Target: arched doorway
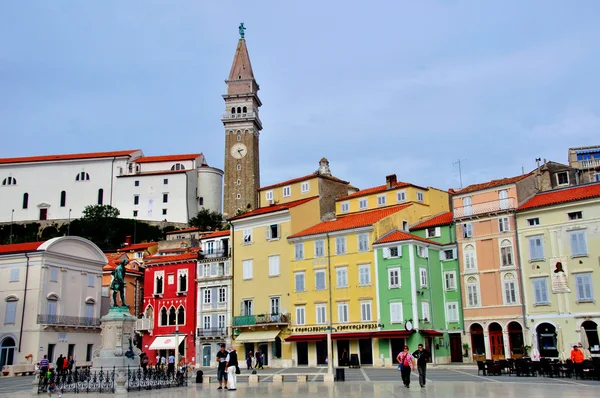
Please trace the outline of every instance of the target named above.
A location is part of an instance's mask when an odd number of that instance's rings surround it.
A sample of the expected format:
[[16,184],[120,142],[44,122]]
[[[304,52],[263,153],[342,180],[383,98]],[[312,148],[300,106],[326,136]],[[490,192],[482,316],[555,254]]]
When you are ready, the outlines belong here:
[[5,337],[0,345],[0,370],[4,366],[13,365],[14,353],[16,346],[14,339],[11,337]]
[[491,359],[496,360],[505,359],[504,341],[503,334],[502,326],[496,322],[492,322],[488,327],[490,343],[491,355]]
[[475,323],[470,326],[471,340],[472,354],[475,360],[477,356],[483,355],[485,359],[485,346],[483,328],[479,323]]
[[536,329],[538,346],[540,357],[547,358],[558,358],[557,338],[556,329],[554,325],[547,323],[543,323],[538,325]]
[[509,346],[512,358],[522,358],[524,354],[524,343],[522,326],[517,322],[512,321],[507,326],[509,337]]
[[590,349],[591,354],[600,354],[600,341],[598,333],[598,326],[596,322],[590,320],[583,322],[581,326],[585,331],[588,341]]

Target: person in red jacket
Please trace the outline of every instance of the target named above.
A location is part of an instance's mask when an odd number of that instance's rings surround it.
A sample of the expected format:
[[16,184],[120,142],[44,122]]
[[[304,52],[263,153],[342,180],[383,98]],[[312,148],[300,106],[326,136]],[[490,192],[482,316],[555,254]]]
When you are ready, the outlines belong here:
[[574,365],[574,369],[576,374],[576,377],[580,377],[579,376],[583,378],[583,367],[584,355],[583,351],[579,349],[578,345],[574,345],[572,350],[571,353],[570,358]]

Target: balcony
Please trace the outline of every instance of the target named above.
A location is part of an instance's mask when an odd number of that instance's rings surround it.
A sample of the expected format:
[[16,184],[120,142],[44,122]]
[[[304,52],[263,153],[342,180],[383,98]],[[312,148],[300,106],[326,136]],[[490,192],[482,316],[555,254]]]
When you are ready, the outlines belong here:
[[453,209],[455,219],[474,217],[491,213],[507,212],[516,208],[516,202],[515,198],[507,198],[486,202],[473,204],[468,206],[457,207]]
[[237,327],[242,326],[249,326],[272,325],[288,325],[291,317],[290,314],[269,314],[255,315],[235,316],[233,319],[233,326]]
[[71,327],[99,327],[101,322],[100,323],[100,318],[76,317],[70,316],[57,315],[37,314],[37,324],[46,325],[56,326]]
[[253,118],[257,117],[257,113],[255,112],[248,112],[246,113],[239,113],[231,114],[227,113],[222,116],[222,119],[226,120],[243,119],[249,118]]
[[214,251],[204,253],[203,251],[199,259],[205,259],[218,258],[222,257],[225,258],[230,256],[229,251],[230,250],[212,250]]
[[204,338],[217,337],[223,337],[227,336],[227,328],[210,328],[206,329],[202,328],[198,328],[197,331],[197,336],[201,338],[204,337]]
[[591,159],[587,160],[580,160],[582,168],[586,169],[589,168],[593,168],[600,167],[600,159]]
[[154,322],[153,318],[142,318],[136,320],[135,329],[137,331],[148,331],[153,329],[153,322]]

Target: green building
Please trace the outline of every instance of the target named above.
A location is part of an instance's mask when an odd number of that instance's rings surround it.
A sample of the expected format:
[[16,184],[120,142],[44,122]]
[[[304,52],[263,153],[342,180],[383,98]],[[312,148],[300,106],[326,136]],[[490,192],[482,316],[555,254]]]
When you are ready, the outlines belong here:
[[377,276],[378,304],[378,317],[388,338],[379,338],[379,351],[386,364],[390,365],[396,362],[395,358],[404,345],[408,345],[411,351],[416,350],[418,344],[422,344],[432,353],[433,363],[462,362],[462,306],[455,233],[451,212],[446,212],[422,221],[410,228],[410,232],[396,230],[382,237],[374,243]]

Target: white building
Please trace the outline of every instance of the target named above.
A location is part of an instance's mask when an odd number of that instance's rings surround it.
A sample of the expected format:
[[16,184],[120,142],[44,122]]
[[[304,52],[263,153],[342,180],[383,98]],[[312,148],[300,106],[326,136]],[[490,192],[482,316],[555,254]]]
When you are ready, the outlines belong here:
[[0,328],[1,366],[35,363],[47,355],[50,362],[55,362],[59,355],[73,356],[77,366],[91,365],[93,353],[101,344],[100,327],[100,309],[103,267],[107,262],[105,255],[95,244],[83,238],[71,236],[55,238],[48,241],[6,245],[0,245]]
[[201,238],[202,257],[198,261],[197,279],[198,299],[197,309],[196,358],[197,366],[212,367],[218,366],[215,360],[220,344],[230,345],[232,332],[231,326],[232,312],[232,272],[230,262],[230,231],[218,231]]
[[13,158],[0,158],[0,222],[67,219],[80,218],[86,205],[107,204],[119,209],[121,217],[150,221],[164,221],[186,223],[202,208],[222,212],[222,171],[208,166],[202,154],[192,154],[145,157],[139,149],[122,151]]

